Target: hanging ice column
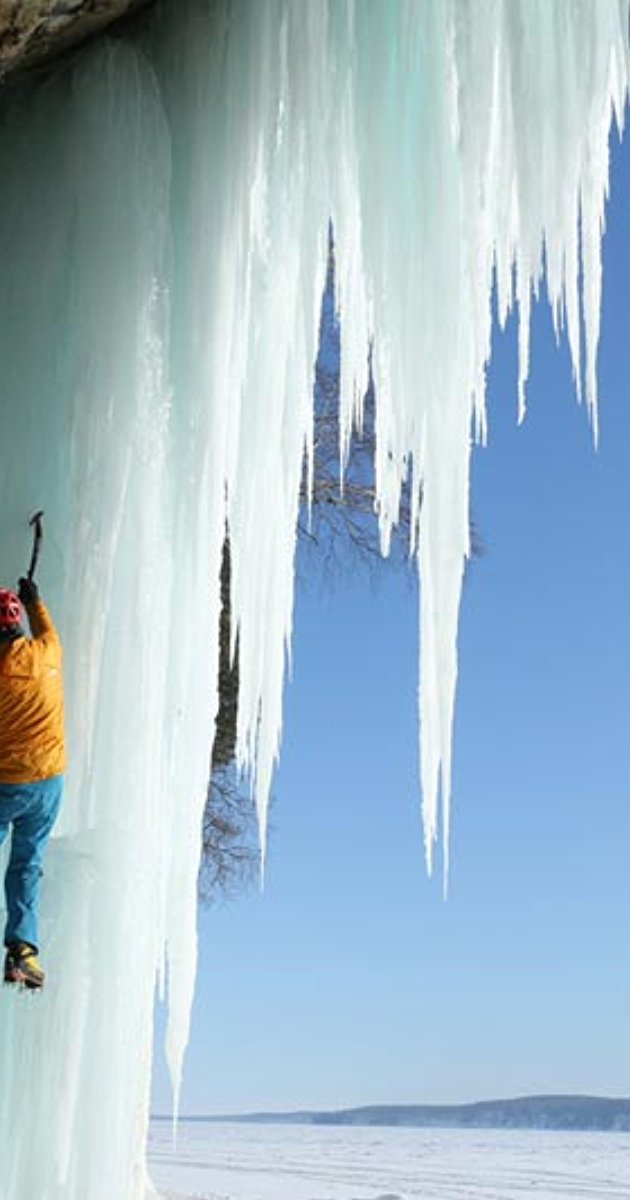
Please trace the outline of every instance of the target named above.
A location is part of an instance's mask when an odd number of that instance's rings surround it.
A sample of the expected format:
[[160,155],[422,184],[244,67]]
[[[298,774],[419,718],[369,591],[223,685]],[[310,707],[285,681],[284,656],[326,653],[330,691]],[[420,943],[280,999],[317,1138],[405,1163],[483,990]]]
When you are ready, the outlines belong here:
[[291,629],[295,525],[302,452],[310,437],[311,378],[329,218],[334,219],[342,328],[344,437],[359,410],[372,334],[378,402],[378,504],[386,549],[405,469],[412,469],[420,535],[422,772],[428,862],[437,831],[440,777],[447,833],[459,591],[468,542],[468,462],[471,425],[484,429],[484,371],[489,352],[493,271],[502,319],[515,299],[521,315],[521,405],[524,397],[530,295],[540,276],[543,239],[554,315],[567,328],[578,383],[595,416],[601,237],[611,113],[621,119],[628,83],[628,0],[533,0],[299,3],[295,0],[165,0],[128,40],[106,43],[0,100],[0,557],[3,582],[24,570],[29,513],[46,508],[47,541],[40,582],[60,625],[66,650],[70,766],[65,808],[48,856],[42,930],[49,985],[43,996],[0,995],[0,1191],[4,1200],[139,1200],[143,1195],[154,978],[169,964],[169,1055],[178,1080],[194,977],[196,864],[215,703],[219,565],[225,518],[229,520],[241,667],[239,757],[254,772],[262,820],[279,735],[285,652]]
[[344,47],[335,59],[339,87],[334,159],[339,165],[334,207],[339,256],[346,429],[351,418],[355,380],[360,379],[366,333],[373,333],[377,408],[377,488],[384,548],[397,513],[403,472],[411,464],[416,505],[420,504],[418,558],[421,583],[420,694],[421,764],[426,856],[430,868],[438,827],[441,784],[445,866],[447,872],[453,711],[457,668],[456,641],[462,570],[469,548],[468,490],[471,429],[482,438],[485,431],[485,370],[490,354],[492,288],[495,279],[500,320],[516,302],[520,320],[519,415],[524,416],[531,296],[538,290],[545,246],[548,291],[558,332],[566,326],[579,397],[584,391],[595,430],[597,413],[595,368],[599,328],[601,241],[608,176],[608,136],[613,112],[621,126],[628,85],[628,4],[496,2],[419,4],[358,4]]

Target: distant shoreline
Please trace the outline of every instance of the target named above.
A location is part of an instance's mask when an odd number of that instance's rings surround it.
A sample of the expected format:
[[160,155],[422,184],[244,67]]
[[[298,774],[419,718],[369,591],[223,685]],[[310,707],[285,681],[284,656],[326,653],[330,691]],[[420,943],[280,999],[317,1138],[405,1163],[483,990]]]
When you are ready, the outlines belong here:
[[[512,1129],[630,1132],[630,1098],[617,1098],[577,1095],[544,1095],[485,1101],[453,1105],[376,1105],[326,1111],[310,1110],[186,1116],[180,1117],[181,1122],[190,1122],[397,1127],[401,1128]],[[152,1115],[153,1121],[172,1121],[172,1116]]]

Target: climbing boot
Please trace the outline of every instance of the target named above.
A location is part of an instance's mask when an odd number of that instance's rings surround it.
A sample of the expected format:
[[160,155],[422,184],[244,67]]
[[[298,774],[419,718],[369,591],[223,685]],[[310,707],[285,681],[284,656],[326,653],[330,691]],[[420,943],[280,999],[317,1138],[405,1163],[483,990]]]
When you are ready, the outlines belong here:
[[40,989],[45,981],[45,974],[38,961],[36,950],[29,943],[17,942],[9,945],[6,952],[4,967],[4,982],[8,984],[18,984],[31,989]]

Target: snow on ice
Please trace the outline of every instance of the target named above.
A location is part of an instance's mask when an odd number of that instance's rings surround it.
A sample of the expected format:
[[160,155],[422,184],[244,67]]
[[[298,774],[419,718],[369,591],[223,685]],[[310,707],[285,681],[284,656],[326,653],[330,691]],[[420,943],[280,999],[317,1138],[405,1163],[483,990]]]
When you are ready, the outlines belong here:
[[630,1193],[630,1165],[626,1135],[502,1130],[445,1130],[271,1126],[187,1123],[182,1127],[179,1148],[174,1152],[167,1127],[156,1122],[152,1127],[149,1151],[150,1166],[166,1200],[319,1200],[475,1200],[522,1200],[523,1196],[547,1200],[618,1200]]

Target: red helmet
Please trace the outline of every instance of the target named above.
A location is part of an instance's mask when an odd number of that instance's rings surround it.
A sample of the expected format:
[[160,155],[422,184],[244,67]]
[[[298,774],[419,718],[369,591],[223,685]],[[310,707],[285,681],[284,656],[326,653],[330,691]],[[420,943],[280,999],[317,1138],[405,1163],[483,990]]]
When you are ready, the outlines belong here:
[[22,620],[22,612],[20,602],[18,596],[8,589],[0,588],[0,627],[6,627],[13,628],[20,625]]

